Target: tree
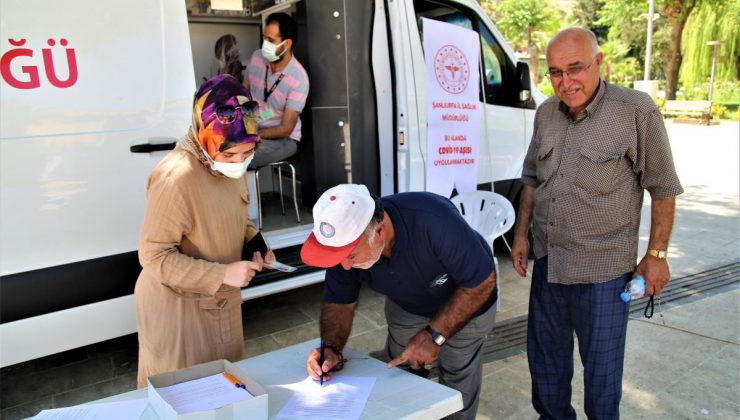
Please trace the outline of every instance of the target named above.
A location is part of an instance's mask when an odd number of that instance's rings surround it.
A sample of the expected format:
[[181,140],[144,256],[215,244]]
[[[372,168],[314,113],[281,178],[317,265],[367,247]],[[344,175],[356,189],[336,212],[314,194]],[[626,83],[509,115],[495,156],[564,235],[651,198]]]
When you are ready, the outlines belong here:
[[[539,80],[539,56],[547,42],[558,29],[560,17],[558,11],[551,6],[547,0],[500,0],[498,5],[493,6],[495,19],[497,26],[502,32],[505,38],[512,44],[515,49],[526,49],[530,58],[530,74],[533,84],[537,84]],[[485,0],[481,3],[489,3],[483,7],[491,7],[491,1]]]
[[738,67],[740,63],[740,0],[729,0],[725,2],[712,2],[706,1],[699,5],[687,22],[683,34],[684,60],[680,73],[680,81],[682,85],[692,87],[706,81],[710,75],[713,47],[706,45],[708,41],[719,40],[725,43],[719,47],[716,72],[715,76],[717,81],[733,81],[740,78]]
[[695,7],[700,4],[701,0],[665,0],[660,8],[662,15],[666,16],[669,22],[670,32],[669,48],[666,66],[666,90],[665,88],[666,99],[672,100],[675,99],[678,83],[679,72],[682,62],[683,57],[681,49],[683,32],[686,23]]
[[[631,63],[636,67],[631,72],[639,73],[644,67],[644,62],[646,47],[647,17],[648,7],[647,0],[605,0],[603,6],[598,12],[599,19],[596,24],[608,27],[608,42],[619,46],[618,50],[623,51],[619,56],[615,55],[611,57],[604,57],[620,61],[607,62],[607,64],[620,64],[623,69],[625,63],[621,61],[622,57],[632,57]],[[661,69],[663,62],[662,57],[658,56],[663,47],[668,46],[657,20],[653,32],[653,49],[651,69]]]
[[626,44],[619,40],[612,40],[601,44],[600,49],[604,57],[602,66],[604,79],[612,83],[627,87],[631,87],[639,70],[634,57],[629,57],[629,48]]
[[575,25],[584,28],[590,29],[596,36],[600,44],[607,41],[607,37],[609,30],[608,26],[598,23],[599,19],[598,13],[603,6],[605,0],[577,0],[572,11]]

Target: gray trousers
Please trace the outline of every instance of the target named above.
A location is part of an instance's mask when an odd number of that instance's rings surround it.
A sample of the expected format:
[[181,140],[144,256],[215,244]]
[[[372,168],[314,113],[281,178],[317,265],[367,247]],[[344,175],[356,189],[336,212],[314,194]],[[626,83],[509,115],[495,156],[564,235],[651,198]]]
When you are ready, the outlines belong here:
[[[494,304],[488,311],[474,318],[462,329],[452,337],[447,340],[440,350],[437,362],[439,373],[439,383],[448,386],[461,392],[463,401],[463,409],[449,416],[450,419],[474,419],[476,415],[478,406],[482,380],[482,360],[480,351],[486,335],[492,330],[495,321],[496,305]],[[391,360],[399,356],[410,339],[428,324],[429,318],[411,314],[390,300],[386,298],[385,313],[388,326],[388,337],[386,343],[386,356]]]
[[251,170],[262,167],[268,164],[284,160],[294,155],[297,150],[297,142],[294,140],[288,137],[280,139],[264,139],[261,141],[252,161],[247,168]]

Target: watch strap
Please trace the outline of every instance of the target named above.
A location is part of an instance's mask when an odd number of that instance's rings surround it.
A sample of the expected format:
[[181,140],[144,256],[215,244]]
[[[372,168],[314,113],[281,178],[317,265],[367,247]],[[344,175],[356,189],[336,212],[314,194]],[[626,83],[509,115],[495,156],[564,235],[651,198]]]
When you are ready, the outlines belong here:
[[442,346],[446,341],[446,337],[442,334],[439,332],[435,330],[429,325],[428,324],[425,328],[425,332],[426,331],[431,335],[432,339],[438,346]]
[[661,259],[663,259],[667,258],[667,252],[666,250],[654,249],[648,249],[647,253],[651,256]]

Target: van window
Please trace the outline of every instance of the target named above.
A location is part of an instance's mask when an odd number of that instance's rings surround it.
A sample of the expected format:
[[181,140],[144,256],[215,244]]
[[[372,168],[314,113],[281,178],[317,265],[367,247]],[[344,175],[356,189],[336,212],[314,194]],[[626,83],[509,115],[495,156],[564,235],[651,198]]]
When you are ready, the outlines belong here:
[[504,51],[490,31],[485,25],[479,25],[482,48],[483,67],[484,77],[483,77],[486,93],[485,97],[487,103],[498,105],[511,105],[516,104],[517,99],[517,84],[510,78],[514,73],[514,68]]
[[423,41],[423,31],[421,18],[427,18],[453,24],[479,33],[481,42],[481,53],[483,68],[483,73],[482,77],[485,93],[479,91],[480,100],[492,105],[513,106],[518,106],[518,85],[515,80],[515,67],[504,51],[498,41],[488,28],[480,20],[475,13],[446,3],[430,0],[415,0],[414,4],[420,36]]

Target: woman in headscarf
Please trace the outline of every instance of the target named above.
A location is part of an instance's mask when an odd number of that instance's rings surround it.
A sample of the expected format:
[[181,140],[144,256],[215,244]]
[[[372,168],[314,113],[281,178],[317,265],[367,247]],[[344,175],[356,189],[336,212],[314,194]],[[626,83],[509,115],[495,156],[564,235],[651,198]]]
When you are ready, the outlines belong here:
[[243,71],[245,67],[240,60],[236,37],[232,34],[222,35],[216,42],[214,49],[214,58],[211,65],[211,76],[223,74],[229,74],[235,77],[241,82],[244,80]]
[[[145,387],[148,376],[222,358],[234,361],[244,358],[240,287],[247,286],[255,274],[263,268],[264,258],[256,252],[251,261],[241,261],[243,243],[259,233],[248,215],[248,194],[244,175],[258,145],[256,114],[257,104],[251,100],[250,93],[232,76],[220,75],[205,81],[195,94],[192,127],[175,149],[162,160],[149,176],[147,188],[148,202],[139,244],[139,258],[143,269],[136,283],[135,293],[139,347],[138,386]],[[270,251],[264,259],[271,261],[275,258]]]

